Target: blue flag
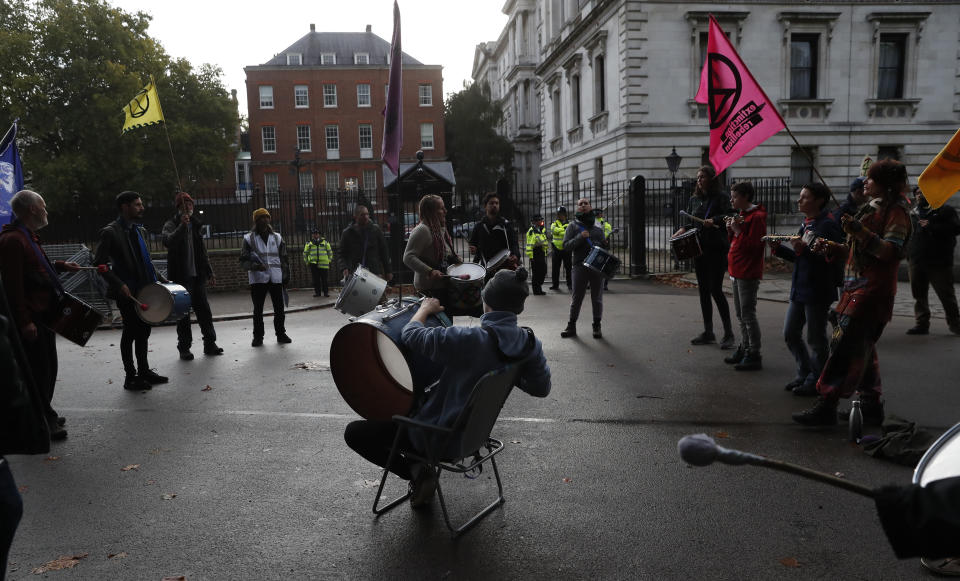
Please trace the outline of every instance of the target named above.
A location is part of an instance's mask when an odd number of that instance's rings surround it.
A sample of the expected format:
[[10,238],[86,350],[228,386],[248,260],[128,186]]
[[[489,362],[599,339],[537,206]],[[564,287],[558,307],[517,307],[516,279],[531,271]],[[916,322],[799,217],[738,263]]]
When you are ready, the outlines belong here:
[[10,223],[13,218],[10,202],[14,194],[23,189],[24,182],[20,157],[16,144],[17,123],[15,121],[11,128],[0,142],[0,225]]

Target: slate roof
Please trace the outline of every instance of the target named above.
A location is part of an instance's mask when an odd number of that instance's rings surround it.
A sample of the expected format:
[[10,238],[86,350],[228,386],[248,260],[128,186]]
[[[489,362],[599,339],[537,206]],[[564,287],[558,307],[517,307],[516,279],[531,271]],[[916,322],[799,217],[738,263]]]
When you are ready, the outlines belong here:
[[[287,53],[302,53],[302,66],[317,66],[321,64],[321,53],[336,53],[336,65],[324,65],[340,67],[354,67],[354,53],[365,53],[369,54],[369,65],[383,67],[388,65],[387,57],[391,47],[390,42],[371,32],[319,32],[311,31],[275,56],[261,66],[287,65]],[[402,61],[404,65],[424,65],[404,52]]]

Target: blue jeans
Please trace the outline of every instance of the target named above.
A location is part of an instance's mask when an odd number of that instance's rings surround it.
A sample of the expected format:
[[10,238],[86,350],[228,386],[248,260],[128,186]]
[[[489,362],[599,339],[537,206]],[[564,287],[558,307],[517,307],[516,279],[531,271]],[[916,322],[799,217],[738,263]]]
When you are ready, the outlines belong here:
[[16,530],[22,515],[23,508],[22,501],[8,463],[0,455],[0,580],[5,577],[9,552]]
[[[788,305],[784,322],[783,334],[786,345],[796,360],[796,380],[802,381],[804,386],[812,386],[816,384],[829,354],[827,327],[829,304],[816,303],[808,304],[792,301]],[[802,333],[805,323],[807,328],[805,344]]]
[[733,278],[733,293],[735,312],[740,323],[741,337],[740,344],[746,353],[752,355],[759,355],[761,346],[761,333],[756,311],[760,279],[747,279]]

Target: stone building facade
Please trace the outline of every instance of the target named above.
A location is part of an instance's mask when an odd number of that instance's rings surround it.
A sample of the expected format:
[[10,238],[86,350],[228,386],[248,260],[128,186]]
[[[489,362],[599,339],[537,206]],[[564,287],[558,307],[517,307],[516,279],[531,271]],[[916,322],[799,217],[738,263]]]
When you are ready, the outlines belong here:
[[[960,2],[847,2],[813,1],[800,3],[603,0],[507,0],[502,10],[512,18],[496,43],[483,43],[483,58],[475,60],[475,79],[497,86],[506,117],[504,132],[522,152],[529,140],[519,131],[521,118],[537,124],[540,140],[539,178],[545,189],[564,184],[625,180],[637,174],[655,178],[670,177],[664,159],[674,147],[683,159],[677,177],[689,179],[706,159],[709,137],[705,107],[694,102],[706,49],[709,14],[714,15],[765,92],[774,101],[799,144],[808,150],[827,184],[842,193],[865,157],[899,159],[907,165],[912,182],[960,125]],[[808,158],[786,131],[781,131],[728,169],[726,178],[790,176],[795,188],[815,178]],[[539,114],[527,115],[516,89],[530,79]],[[527,78],[526,46],[524,39],[534,42],[535,69]],[[523,33],[520,22],[536,26],[536,34]]]

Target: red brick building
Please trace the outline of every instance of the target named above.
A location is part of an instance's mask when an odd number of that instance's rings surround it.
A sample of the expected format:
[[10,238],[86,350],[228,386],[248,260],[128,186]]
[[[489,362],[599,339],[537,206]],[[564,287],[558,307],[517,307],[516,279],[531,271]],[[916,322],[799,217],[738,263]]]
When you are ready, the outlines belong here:
[[[299,192],[303,206],[316,208],[316,217],[342,212],[362,195],[371,201],[374,213],[383,214],[388,208],[382,193],[384,182],[390,183],[396,178],[383,166],[380,154],[389,70],[390,43],[368,30],[361,33],[317,33],[312,23],[309,33],[262,65],[245,67],[250,138],[249,166],[244,167],[245,160],[237,160],[238,183],[248,183],[264,194],[268,206],[275,192]],[[425,166],[442,175],[452,175],[445,154],[443,108],[442,66],[424,64],[403,53],[403,122],[404,136],[400,162],[413,163],[418,150],[424,151]]]

